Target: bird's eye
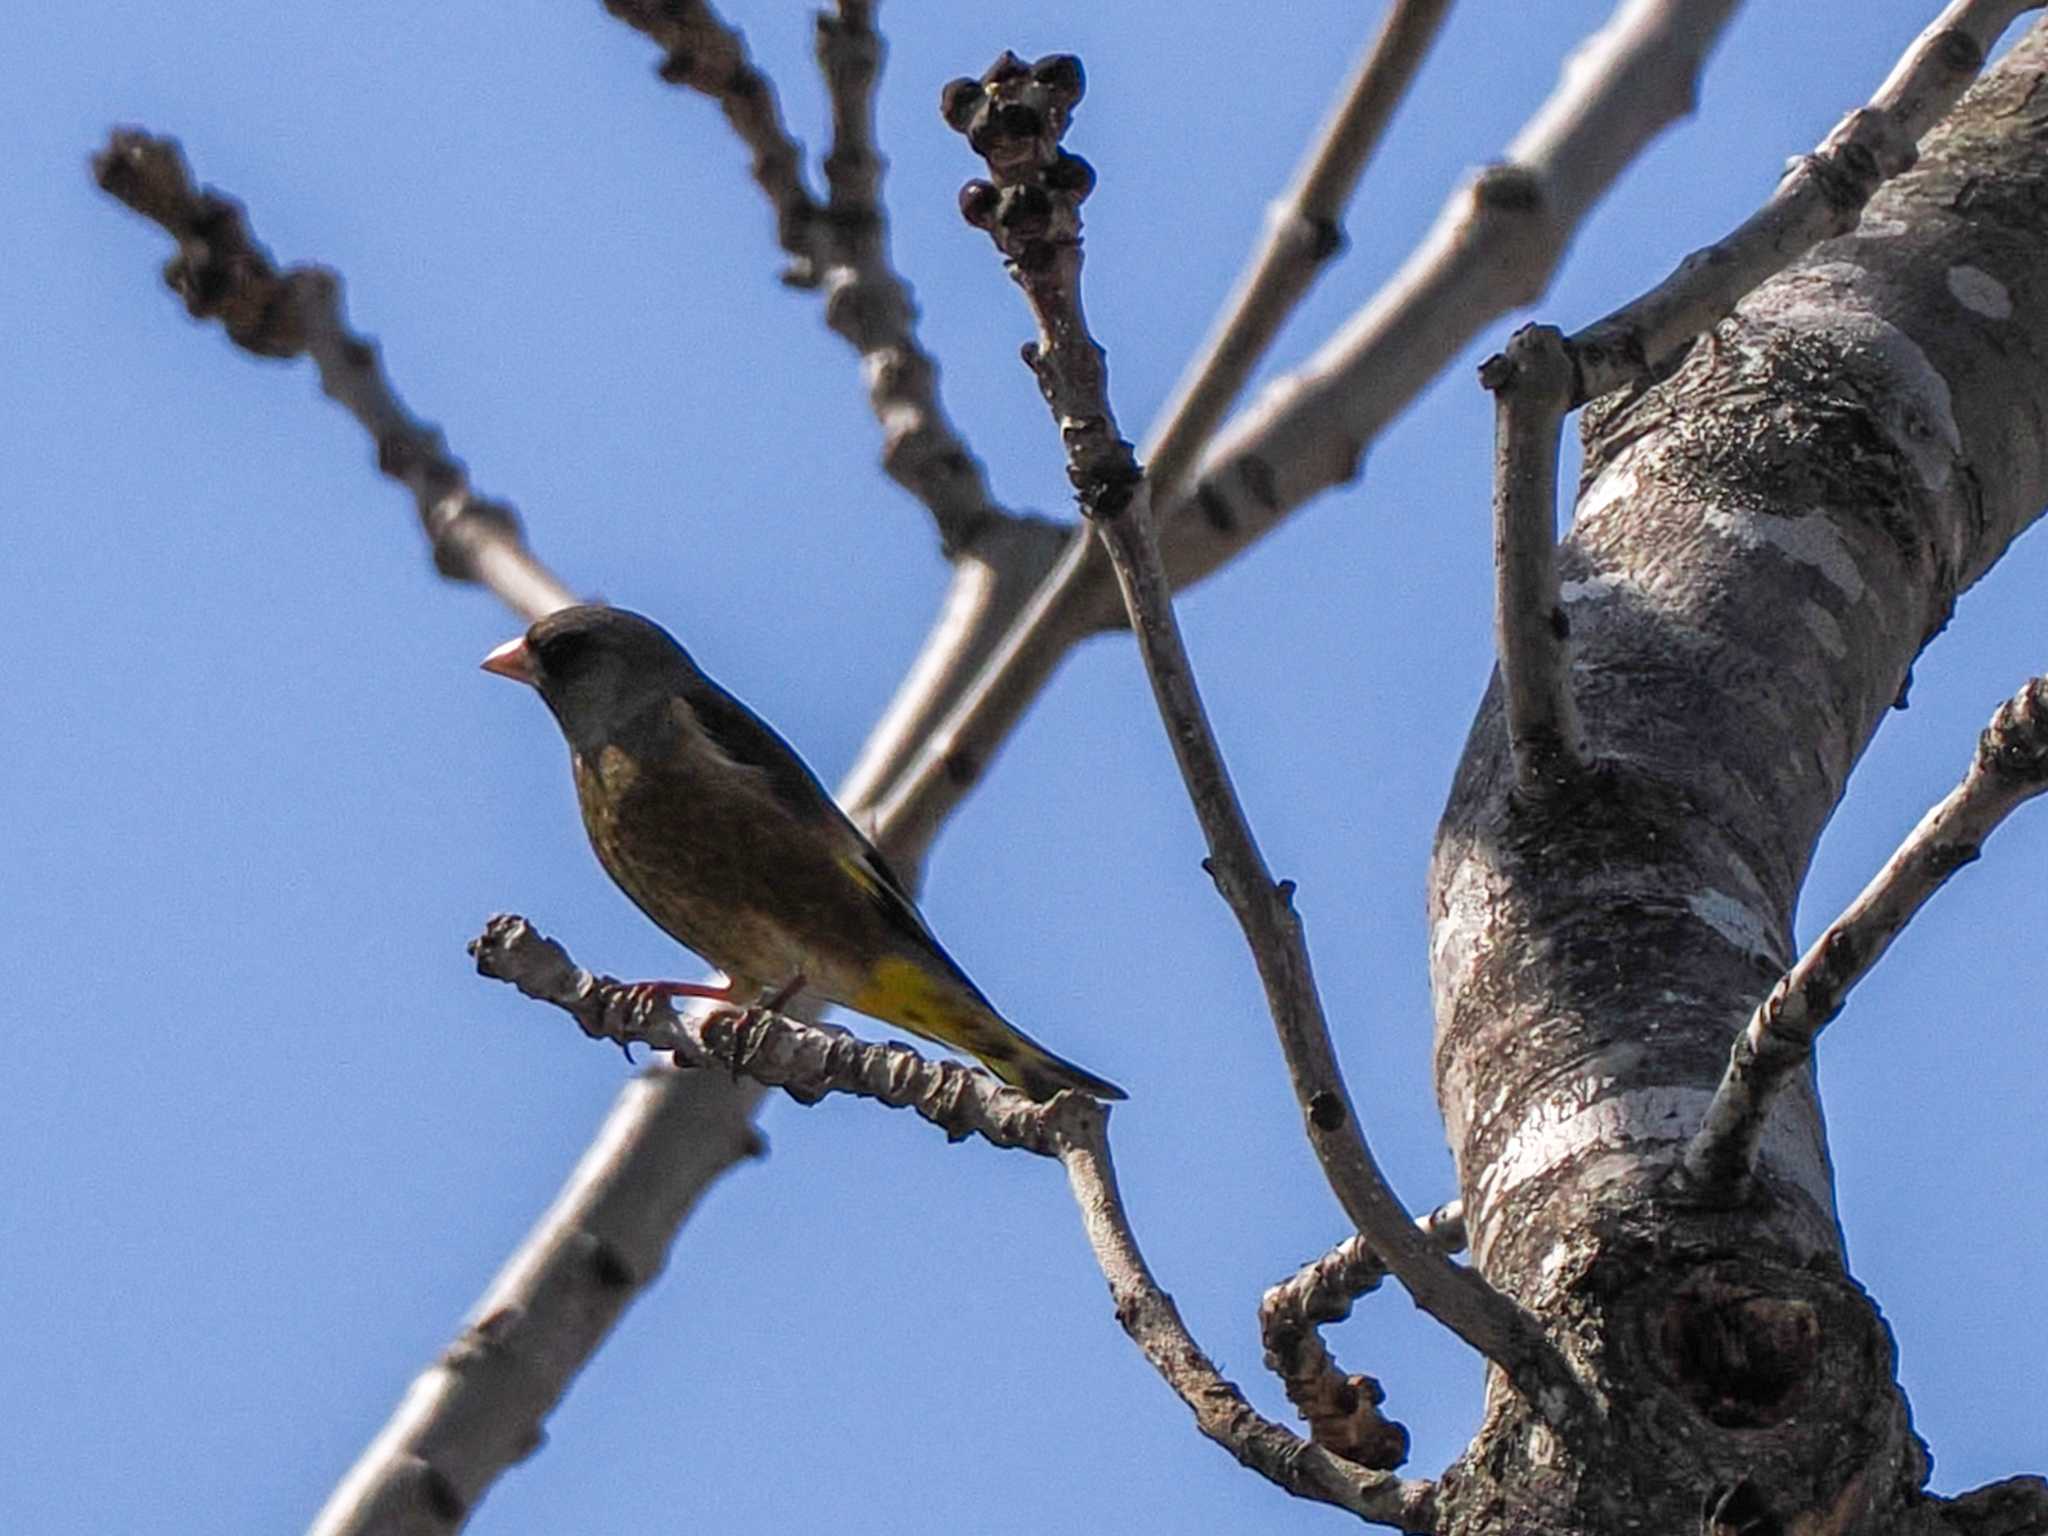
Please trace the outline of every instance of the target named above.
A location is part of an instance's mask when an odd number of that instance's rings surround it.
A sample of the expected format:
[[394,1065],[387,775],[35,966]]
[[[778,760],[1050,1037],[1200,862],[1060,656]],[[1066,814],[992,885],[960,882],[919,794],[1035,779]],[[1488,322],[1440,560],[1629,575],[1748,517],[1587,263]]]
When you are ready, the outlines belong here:
[[558,674],[574,667],[587,648],[589,637],[580,631],[565,630],[550,634],[534,642],[533,647],[542,665],[547,671]]

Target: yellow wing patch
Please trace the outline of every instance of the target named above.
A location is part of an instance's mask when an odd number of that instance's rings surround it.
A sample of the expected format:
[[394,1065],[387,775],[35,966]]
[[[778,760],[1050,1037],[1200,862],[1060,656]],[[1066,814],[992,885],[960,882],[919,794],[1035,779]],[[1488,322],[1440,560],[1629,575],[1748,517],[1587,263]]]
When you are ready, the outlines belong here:
[[882,895],[885,888],[875,874],[863,860],[847,855],[840,855],[836,861],[838,866],[867,896],[874,897]]
[[891,955],[876,960],[861,991],[851,1000],[852,1006],[863,1013],[943,1041],[958,1041],[958,1029],[939,1034],[955,1010],[931,974],[913,961]]

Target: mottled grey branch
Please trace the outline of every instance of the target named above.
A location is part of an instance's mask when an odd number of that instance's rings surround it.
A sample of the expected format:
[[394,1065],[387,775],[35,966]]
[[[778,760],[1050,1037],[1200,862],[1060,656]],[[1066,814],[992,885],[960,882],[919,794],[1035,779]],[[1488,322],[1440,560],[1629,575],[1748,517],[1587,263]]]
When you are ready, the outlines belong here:
[[606,0],[608,10],[667,49],[660,77],[713,98],[753,156],[753,176],[776,211],[778,243],[793,262],[785,277],[793,286],[823,289],[826,323],[858,353],[872,411],[883,430],[882,466],[931,512],[948,559],[957,559],[997,524],[1032,520],[997,503],[981,463],[948,417],[938,397],[938,367],[916,337],[917,311],[908,286],[891,264],[881,180],[885,163],[874,142],[873,99],[885,52],[867,0],[840,0],[836,14],[818,14],[815,47],[833,113],[833,142],[823,161],[828,195],[822,205],[804,183],[803,152],[783,123],[772,84],[749,56],[743,37],[702,0]]
[[1493,549],[1496,581],[1495,634],[1517,789],[1538,799],[1557,795],[1581,780],[1585,767],[1585,744],[1570,686],[1569,623],[1560,600],[1556,563],[1557,471],[1561,425],[1571,403],[1572,371],[1561,333],[1549,326],[1527,326],[1480,369],[1480,380],[1496,397],[1495,456],[1493,470]]
[[1193,1412],[1199,1432],[1228,1449],[1243,1465],[1297,1496],[1335,1505],[1372,1522],[1418,1533],[1436,1529],[1434,1483],[1400,1478],[1353,1463],[1257,1414],[1234,1384],[1224,1378],[1187,1329],[1173,1301],[1150,1273],[1124,1210],[1106,1140],[1104,1106],[1069,1093],[1050,1107],[1057,1147],[1096,1259],[1109,1285],[1120,1325],[1167,1383]]
[[1345,1465],[1257,1414],[1208,1361],[1145,1266],[1122,1208],[1107,1145],[1107,1109],[1071,1093],[1041,1105],[978,1071],[891,1043],[873,1043],[764,1012],[678,1010],[640,997],[634,987],[578,968],[558,943],[542,936],[523,918],[500,914],[470,946],[481,974],[514,984],[525,995],[568,1011],[591,1038],[646,1044],[689,1063],[682,1080],[722,1069],[783,1090],[805,1104],[839,1092],[912,1109],[956,1141],[971,1137],[1057,1159],[1067,1168],[1089,1239],[1116,1301],[1118,1319],[1196,1416],[1201,1431],[1283,1488],[1404,1529],[1416,1529],[1431,1487]]
[[[1319,1328],[1346,1320],[1356,1300],[1379,1287],[1389,1272],[1382,1258],[1362,1236],[1355,1235],[1264,1293],[1258,1311],[1266,1366],[1280,1378],[1289,1400],[1311,1428],[1311,1439],[1353,1463],[1390,1471],[1407,1459],[1408,1437],[1404,1427],[1378,1413],[1385,1396],[1375,1378],[1342,1372],[1323,1342]],[[1417,1220],[1422,1232],[1448,1255],[1465,1247],[1461,1202],[1454,1200]]]
[[772,81],[754,65],[741,34],[722,20],[705,0],[604,0],[608,12],[648,36],[666,52],[657,72],[665,82],[697,91],[715,100],[734,132],[751,153],[751,173],[775,212],[778,244],[793,261],[783,278],[793,286],[813,287],[823,276],[814,243],[822,211],[804,179],[802,149],[784,124]]
[[1919,139],[1951,109],[1980,71],[1989,50],[2016,15],[2040,7],[2043,0],[1954,0],[1915,41],[1866,106],[1850,112],[1810,155],[1797,157],[1767,203],[1722,240],[1689,254],[1664,283],[1572,336],[1567,344],[1578,371],[1575,404],[1654,378],[1677,352],[1729,314],[1742,298],[1819,242],[1855,229],[1870,198],[1885,181],[1913,167]]
[[865,1042],[846,1032],[813,1025],[760,1009],[677,1009],[664,999],[646,999],[639,987],[578,968],[559,943],[540,934],[522,917],[500,913],[469,946],[480,974],[515,985],[524,995],[568,1011],[591,1038],[673,1052],[678,1067],[697,1070],[718,1068],[782,1090],[806,1105],[838,1092],[911,1109],[957,1140],[976,1135],[995,1145],[1054,1155],[1045,1108],[981,1070],[923,1056],[902,1044]]
[[1575,1397],[1575,1377],[1519,1306],[1449,1259],[1421,1235],[1382,1174],[1361,1131],[1330,1037],[1290,882],[1274,881],[1244,812],[1196,686],[1151,521],[1149,493],[1110,404],[1104,352],[1089,330],[1081,302],[1081,204],[1093,187],[1093,171],[1059,146],[1084,89],[1078,60],[1056,54],[1029,64],[1007,52],[978,80],[957,80],[946,88],[941,110],[989,166],[990,180],[968,182],[961,199],[964,216],[990,234],[1031,309],[1040,339],[1024,349],[1061,434],[1076,495],[1107,551],[1165,728],[1208,845],[1207,868],[1243,931],[1261,979],[1312,1145],[1342,1206],[1422,1308],[1508,1373],[1521,1389],[1552,1408]]
[[375,345],[349,328],[343,313],[340,279],[325,267],[295,266],[280,272],[269,253],[251,234],[241,204],[214,190],[196,188],[177,141],[134,129],[116,130],[92,164],[100,188],[171,233],[179,248],[163,275],[195,318],[218,320],[236,345],[260,357],[311,357],[324,391],[350,412],[374,441],[379,469],[412,492],[438,571],[448,578],[483,585],[524,618],[532,619],[578,600],[526,547],[517,516],[509,506],[474,494],[462,463],[449,452],[442,431],[410,415],[383,374]]
[[[1540,295],[1569,236],[1594,202],[1665,124],[1691,109],[1695,77],[1737,0],[1624,0],[1609,23],[1578,50],[1558,87],[1509,146],[1508,158],[1453,196],[1430,235],[1388,283],[1305,366],[1282,377],[1226,424],[1204,454],[1191,489],[1158,514],[1175,588],[1193,584],[1237,556],[1313,497],[1354,477],[1364,448],[1488,323]],[[965,794],[1073,644],[1124,619],[1107,557],[1094,539],[1075,539],[977,674],[887,786],[879,814],[895,825],[935,828]]]
[[1809,1061],[1816,1037],[1840,1010],[1853,986],[1865,976],[1915,914],[1955,872],[1978,857],[1985,838],[2020,805],[2048,789],[2048,677],[2037,677],[1999,708],[1980,737],[1972,762],[1958,786],[1929,812],[1870,883],[1773,988],[1737,1037],[1723,1079],[1683,1160],[1684,1176],[1704,1192],[1733,1192],[1753,1169],[1766,1117],[1775,1097]]
[[1171,503],[1183,478],[1289,316],[1327,266],[1345,248],[1342,214],[1395,109],[1399,106],[1441,28],[1451,0],[1395,0],[1380,30],[1357,64],[1331,114],[1308,149],[1292,184],[1269,208],[1263,239],[1240,277],[1205,342],[1185,370],[1143,451],[1157,502]]
[[[1574,51],[1556,90],[1510,144],[1503,161],[1484,170],[1451,197],[1429,234],[1387,283],[1301,367],[1281,376],[1223,426],[1204,453],[1187,493],[1161,509],[1161,530],[1175,584],[1184,586],[1214,571],[1319,493],[1356,478],[1366,447],[1477,334],[1503,314],[1540,299],[1573,234],[1594,204],[1664,127],[1693,108],[1697,75],[1737,0],[1624,0],[1608,24]],[[1112,611],[1100,589],[1092,596],[1106,622]]]

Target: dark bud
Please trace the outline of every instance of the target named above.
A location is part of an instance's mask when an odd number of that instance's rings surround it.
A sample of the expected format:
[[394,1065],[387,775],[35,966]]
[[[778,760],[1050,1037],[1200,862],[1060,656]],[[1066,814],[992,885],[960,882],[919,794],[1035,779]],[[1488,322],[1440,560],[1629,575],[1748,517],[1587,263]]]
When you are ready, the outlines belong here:
[[1070,54],[1054,54],[1039,59],[1030,68],[1031,79],[1045,88],[1056,103],[1065,107],[1071,107],[1080,101],[1085,91],[1085,76],[1080,58]]
[[421,1500],[432,1516],[452,1529],[460,1525],[468,1513],[467,1503],[448,1475],[429,1462],[420,1473],[418,1486]]
[[1943,64],[1952,71],[1962,75],[1973,75],[1981,69],[1984,61],[1984,50],[1968,33],[1956,28],[1949,28],[1935,38],[1935,46],[1941,56]]
[[1043,129],[1043,117],[1036,108],[1020,102],[1002,104],[991,114],[990,123],[992,131],[1001,137],[1017,140],[1036,139]]
[[1029,74],[1029,66],[1013,52],[1006,50],[994,62],[984,74],[981,81],[986,85],[997,85],[1021,78]]
[[978,228],[989,230],[995,227],[1000,195],[996,187],[988,181],[977,179],[964,184],[959,195],[960,210],[967,222]]
[[1345,1125],[1347,1118],[1345,1108],[1336,1094],[1328,1091],[1321,1091],[1312,1096],[1308,1106],[1308,1118],[1317,1129],[1327,1133],[1339,1130]]
[[621,1251],[613,1244],[600,1241],[590,1254],[592,1271],[600,1287],[609,1290],[626,1289],[635,1283],[634,1269]]
[[974,113],[983,100],[985,94],[979,82],[963,77],[951,81],[942,89],[940,107],[943,118],[955,131],[965,132]]
[[1534,212],[1542,206],[1543,196],[1540,182],[1534,174],[1522,166],[1497,163],[1487,167],[1480,173],[1475,189],[1481,206],[1505,212]]
[[657,67],[657,76],[666,83],[673,85],[687,85],[692,79],[696,62],[694,56],[687,52],[678,50],[667,55]]
[[1054,210],[1054,203],[1043,187],[1028,183],[1005,190],[996,219],[1007,233],[1029,240],[1041,238],[1047,232]]
[[1062,152],[1044,172],[1044,184],[1052,191],[1070,196],[1077,203],[1084,201],[1094,189],[1096,176],[1091,165],[1082,157]]

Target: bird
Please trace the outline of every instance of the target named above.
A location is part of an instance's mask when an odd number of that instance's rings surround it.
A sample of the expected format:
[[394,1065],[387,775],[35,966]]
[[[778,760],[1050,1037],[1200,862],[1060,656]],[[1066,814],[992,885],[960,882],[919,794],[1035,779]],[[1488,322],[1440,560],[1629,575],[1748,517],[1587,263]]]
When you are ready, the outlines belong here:
[[659,928],[725,974],[724,985],[653,981],[640,986],[661,995],[710,997],[732,1007],[781,1006],[800,991],[972,1055],[1004,1082],[1043,1102],[1063,1089],[1110,1101],[1127,1097],[1118,1086],[1052,1053],[1005,1019],[940,945],[904,883],[783,737],[703,672],[670,633],[642,615],[598,603],[558,609],[488,654],[483,669],[532,686],[548,706],[568,744],[583,824],[594,853],[613,881]]

